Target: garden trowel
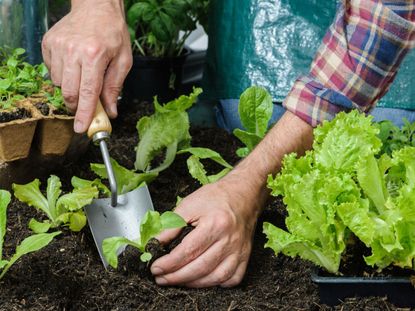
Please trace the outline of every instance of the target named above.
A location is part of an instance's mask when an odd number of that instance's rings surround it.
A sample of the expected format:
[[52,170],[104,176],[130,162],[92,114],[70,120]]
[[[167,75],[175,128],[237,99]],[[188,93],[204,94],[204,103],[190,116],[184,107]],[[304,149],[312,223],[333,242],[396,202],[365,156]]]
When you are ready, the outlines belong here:
[[[151,198],[147,186],[143,186],[122,195],[117,195],[117,182],[110,159],[107,144],[112,128],[109,119],[100,102],[97,106],[94,118],[87,132],[88,136],[93,140],[94,144],[99,145],[101,150],[109,181],[111,193],[111,198],[98,199],[94,199],[92,203],[85,207],[85,211],[91,231],[103,263],[106,269],[108,265],[103,253],[102,244],[104,239],[111,237],[124,237],[131,240],[139,239],[140,234],[140,224],[146,212],[153,209]],[[121,253],[125,249],[121,249],[117,252]]]

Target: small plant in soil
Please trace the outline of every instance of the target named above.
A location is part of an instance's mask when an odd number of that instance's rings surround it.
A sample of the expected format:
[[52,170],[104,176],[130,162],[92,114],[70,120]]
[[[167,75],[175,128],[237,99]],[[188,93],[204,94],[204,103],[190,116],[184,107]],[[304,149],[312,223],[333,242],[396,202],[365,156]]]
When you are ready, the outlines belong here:
[[[12,50],[0,49],[0,108],[4,110],[8,110],[15,107],[15,102],[34,96],[38,99],[39,97],[44,99],[44,103],[40,103],[36,102],[37,105],[49,106],[45,103],[49,102],[56,111],[60,111],[66,114],[66,110],[60,88],[53,87],[51,81],[46,78],[48,71],[44,63],[34,66],[24,61],[25,50],[21,48]],[[45,107],[38,107],[43,115],[49,115],[49,110],[45,111]]]
[[[305,156],[298,158],[296,154],[287,155],[284,159],[281,173],[275,177],[269,176],[268,185],[274,196],[282,195],[287,208],[286,231],[269,223],[264,223],[264,231],[269,239],[265,246],[271,248],[277,253],[281,252],[289,256],[298,256],[311,261],[332,273],[338,273],[341,259],[353,236],[358,238],[368,249],[369,253],[364,259],[367,265],[381,269],[391,266],[414,269],[415,237],[415,147],[402,145],[392,147],[391,155],[381,150],[385,142],[390,142],[395,139],[387,135],[379,135],[381,126],[372,122],[372,118],[354,111],[348,114],[340,112],[332,122],[325,122],[314,130],[313,150],[307,152]],[[397,136],[402,137],[401,131]]]
[[35,252],[47,246],[53,239],[55,237],[61,233],[59,231],[51,233],[45,233],[35,234],[24,239],[16,248],[15,254],[8,260],[3,258],[3,247],[4,239],[6,232],[7,212],[7,208],[11,200],[11,196],[9,192],[4,190],[0,190],[0,272],[0,281],[14,263],[15,263],[23,256],[30,253]]
[[143,262],[149,262],[152,258],[152,254],[148,252],[146,247],[148,243],[158,235],[165,230],[186,227],[186,222],[176,213],[168,211],[161,214],[155,211],[148,211],[145,215],[140,225],[140,238],[136,240],[130,240],[123,237],[113,237],[105,239],[102,246],[105,258],[111,267],[118,268],[118,251],[120,248],[128,245],[138,249],[141,253],[140,260]]
[[[124,0],[128,27],[133,45],[133,51],[143,56],[162,57],[172,57],[181,55],[184,47],[184,43],[192,31],[196,29],[196,25],[198,22],[206,27],[207,21],[209,0],[188,0],[184,1],[170,0],[161,0],[157,1],[151,0]],[[179,34],[180,31],[184,33],[180,38]]]
[[46,232],[52,228],[56,228],[62,226],[67,226],[71,230],[77,232],[81,230],[86,224],[86,217],[82,208],[91,203],[93,199],[98,197],[98,187],[91,185],[87,187],[77,188],[79,184],[75,182],[73,186],[75,187],[72,192],[62,195],[61,184],[60,178],[52,174],[47,182],[46,198],[40,190],[40,181],[37,179],[25,185],[13,184],[14,195],[22,202],[34,207],[45,214],[48,219],[40,222],[32,218],[29,224],[31,230],[37,233],[42,233]]
[[237,150],[237,155],[241,157],[246,157],[264,137],[268,129],[269,123],[272,116],[273,105],[271,96],[264,88],[254,86],[249,88],[241,95],[239,103],[238,110],[242,125],[246,129],[235,129],[233,133],[245,146]]
[[[168,103],[161,105],[155,97],[154,103],[155,111],[154,115],[142,117],[138,122],[137,127],[139,138],[139,142],[136,151],[135,169],[139,171],[157,173],[169,167],[173,162],[176,156],[178,150],[190,147],[191,137],[189,131],[190,125],[188,115],[186,111],[196,102],[198,96],[202,93],[201,89],[197,88],[188,96],[182,96]],[[153,162],[164,155],[164,160],[160,163]]]

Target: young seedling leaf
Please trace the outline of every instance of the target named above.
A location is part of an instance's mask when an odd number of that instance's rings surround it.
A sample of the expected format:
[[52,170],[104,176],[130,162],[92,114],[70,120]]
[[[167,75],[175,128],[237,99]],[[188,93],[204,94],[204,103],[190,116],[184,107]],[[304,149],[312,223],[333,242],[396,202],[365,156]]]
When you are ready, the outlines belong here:
[[145,251],[146,245],[150,240],[158,235],[163,231],[167,229],[181,228],[186,226],[186,223],[179,215],[172,212],[166,212],[161,215],[155,211],[148,211],[144,217],[140,225],[140,238],[136,241],[132,241],[123,237],[113,237],[105,239],[102,245],[104,256],[110,266],[117,269],[118,263],[118,255],[121,248],[129,245],[138,249],[142,254],[139,259],[144,262],[151,260],[151,254]]
[[2,261],[3,251],[3,247],[4,239],[6,231],[7,211],[7,208],[11,200],[11,195],[8,191],[4,190],[0,190],[0,261]]
[[62,233],[58,230],[57,232],[36,234],[29,237],[23,240],[20,245],[17,246],[16,251],[8,263],[4,267],[0,275],[0,279],[2,279],[6,273],[14,263],[18,260],[23,256],[30,253],[35,252],[43,248],[49,244],[53,239],[53,238]]
[[[136,173],[118,164],[118,162],[111,158],[111,161],[118,187],[118,194],[124,194],[129,192],[145,184],[150,182],[156,178],[159,174],[150,172],[148,173]],[[98,164],[94,163],[96,164],[91,164],[91,170],[103,179],[107,179],[108,178],[106,169],[104,164]]]
[[33,218],[29,221],[29,228],[35,233],[46,233],[50,229],[52,225],[49,221],[39,222]]

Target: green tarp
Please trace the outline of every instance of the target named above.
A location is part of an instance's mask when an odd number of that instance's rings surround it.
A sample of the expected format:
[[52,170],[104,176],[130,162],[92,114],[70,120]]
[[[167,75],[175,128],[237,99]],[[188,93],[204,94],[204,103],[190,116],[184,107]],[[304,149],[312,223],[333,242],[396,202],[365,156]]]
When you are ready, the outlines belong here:
[[[308,72],[309,66],[324,34],[334,18],[337,4],[335,0],[212,0],[209,28],[209,38],[210,42],[204,79],[205,99],[223,99],[238,98],[244,89],[252,85],[259,85],[269,89],[275,101],[281,102],[290,90],[293,83],[297,77]],[[394,83],[389,92],[380,102],[378,106],[411,109],[415,110],[415,51],[411,51],[405,60]]]

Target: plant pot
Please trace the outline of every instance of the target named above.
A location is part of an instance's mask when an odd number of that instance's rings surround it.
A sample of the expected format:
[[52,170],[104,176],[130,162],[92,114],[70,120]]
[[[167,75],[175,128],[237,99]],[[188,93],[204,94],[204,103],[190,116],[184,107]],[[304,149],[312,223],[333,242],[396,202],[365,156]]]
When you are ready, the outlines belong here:
[[42,155],[47,156],[60,156],[65,154],[71,143],[72,138],[74,134],[73,128],[74,118],[75,117],[63,114],[58,114],[53,106],[44,102],[44,98],[33,97],[28,99],[32,108],[33,112],[39,119],[37,129],[35,135],[35,145]]
[[32,116],[29,118],[15,120],[3,123],[0,123],[0,163],[8,162],[26,158],[29,154],[38,119],[24,103],[19,103],[15,105],[19,108],[22,108],[30,112]]
[[37,147],[42,155],[48,156],[53,155],[59,156],[65,154],[71,142],[74,133],[73,129],[74,117],[70,116],[60,115],[51,116],[45,117],[39,121],[38,126],[36,133],[36,143]]
[[133,65],[125,81],[123,91],[123,97],[125,97],[127,103],[137,103],[141,101],[151,101],[156,94],[161,102],[166,102],[178,97],[183,75],[183,67],[186,59],[190,53],[187,49],[186,52],[182,55],[178,57],[168,58],[145,57],[137,55],[134,55],[133,60]]
[[319,289],[321,303],[333,306],[340,304],[345,298],[358,297],[368,297],[373,296],[382,297],[386,296],[390,302],[399,307],[415,307],[415,289],[412,283],[411,277],[358,277],[336,276],[322,276],[317,269],[311,274],[311,277],[313,282],[318,285]]

